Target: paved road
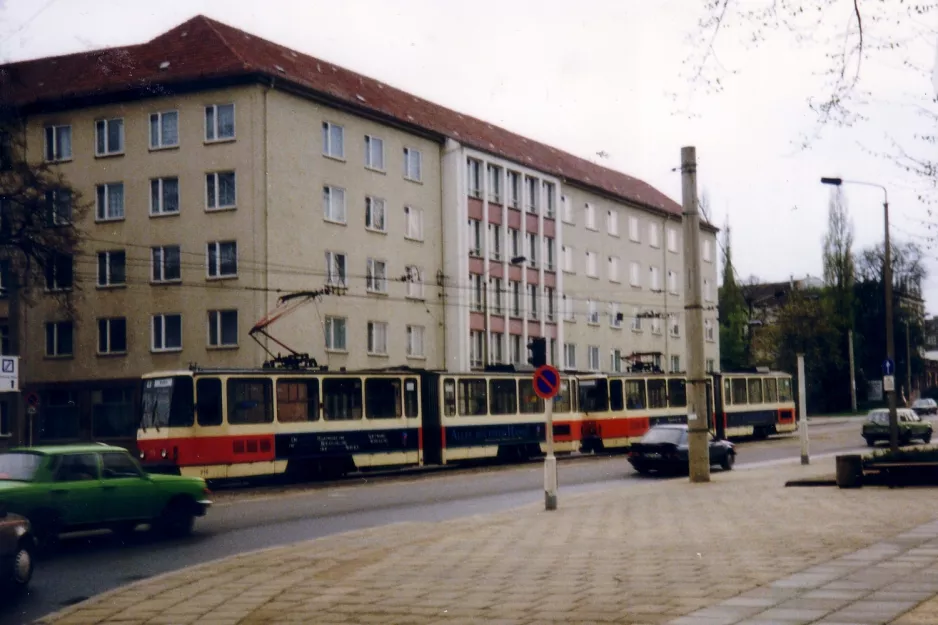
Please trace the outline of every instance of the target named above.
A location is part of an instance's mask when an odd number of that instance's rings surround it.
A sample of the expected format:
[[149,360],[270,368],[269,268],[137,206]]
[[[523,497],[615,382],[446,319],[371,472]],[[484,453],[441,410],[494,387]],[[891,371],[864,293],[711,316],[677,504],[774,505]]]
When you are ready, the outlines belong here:
[[[126,545],[108,534],[65,540],[59,552],[39,562],[30,594],[14,605],[0,607],[0,625],[19,625],[109,589],[150,576],[246,551],[363,528],[405,521],[431,521],[492,512],[543,500],[543,470],[540,463],[507,467],[495,467],[385,480],[360,479],[327,488],[312,486],[261,488],[220,492],[208,517],[198,520],[195,535],[185,540],[159,541],[142,532]],[[633,473],[626,459],[621,456],[568,460],[559,464],[560,506],[564,493],[596,491],[656,478],[642,478]],[[787,436],[739,445],[738,468],[799,457],[799,438]],[[858,423],[811,425],[812,454],[828,454],[859,450]]]

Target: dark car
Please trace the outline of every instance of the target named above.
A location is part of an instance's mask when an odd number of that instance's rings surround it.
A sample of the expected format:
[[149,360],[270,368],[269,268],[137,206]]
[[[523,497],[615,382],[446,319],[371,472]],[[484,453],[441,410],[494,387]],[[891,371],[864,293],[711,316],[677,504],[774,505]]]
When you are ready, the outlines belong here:
[[[633,444],[627,458],[638,473],[647,474],[653,471],[675,473],[685,473],[689,470],[688,443],[688,429],[686,424],[655,425],[643,436],[639,443]],[[735,462],[736,453],[734,444],[725,440],[717,440],[708,434],[710,461],[711,465],[719,465],[725,470],[731,470]]]
[[938,402],[930,398],[921,398],[914,401],[911,405],[912,410],[919,415],[929,415],[938,414]]
[[20,516],[7,512],[4,504],[0,501],[0,597],[6,597],[25,590],[28,585],[33,573],[33,559],[36,543],[32,533],[29,521]]
[[[919,439],[926,444],[930,443],[933,433],[933,427],[931,423],[922,420],[920,416],[911,409],[907,408],[896,408],[899,443],[906,446],[914,439]],[[862,427],[861,433],[868,445],[873,447],[878,441],[890,441],[890,418],[888,409],[875,409],[869,412],[867,421]]]

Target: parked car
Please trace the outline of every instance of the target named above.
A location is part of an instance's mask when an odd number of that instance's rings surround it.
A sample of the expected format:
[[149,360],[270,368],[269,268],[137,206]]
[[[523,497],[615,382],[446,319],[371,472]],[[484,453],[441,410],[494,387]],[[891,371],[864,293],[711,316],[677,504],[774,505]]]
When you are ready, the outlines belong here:
[[126,449],[100,444],[15,448],[0,454],[0,499],[9,511],[30,519],[34,533],[43,545],[64,532],[105,528],[122,533],[131,533],[143,522],[169,535],[182,536],[192,532],[195,517],[204,515],[211,504],[209,491],[204,480],[200,478],[145,473]]
[[938,414],[938,402],[930,398],[919,398],[912,403],[911,407],[914,412],[919,415],[927,415]]
[[[911,408],[897,408],[898,430],[900,444],[907,445],[914,439],[918,439],[928,444],[932,438],[933,428],[931,423],[923,421]],[[889,409],[876,409],[869,412],[868,419],[862,428],[862,436],[870,447],[874,446],[878,441],[890,441],[889,418]]]
[[10,513],[6,510],[4,504],[0,501],[0,592],[0,597],[7,597],[25,591],[33,575],[34,561],[33,557],[36,545],[29,521],[21,516]]
[[[686,424],[668,424],[651,427],[638,443],[632,445],[627,458],[638,473],[647,474],[652,471],[667,472],[685,472],[689,471],[688,440],[688,428]],[[736,453],[734,444],[725,440],[717,440],[708,434],[710,459],[711,465],[718,464],[725,470],[731,470],[735,462]]]

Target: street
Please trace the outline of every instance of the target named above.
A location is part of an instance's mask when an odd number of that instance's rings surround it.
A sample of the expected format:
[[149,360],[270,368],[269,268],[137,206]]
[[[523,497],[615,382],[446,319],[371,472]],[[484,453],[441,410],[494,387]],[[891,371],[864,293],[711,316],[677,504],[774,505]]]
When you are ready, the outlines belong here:
[[[197,520],[195,534],[186,540],[160,541],[142,531],[126,546],[109,534],[64,539],[58,551],[39,560],[29,595],[10,606],[0,607],[0,625],[21,624],[104,591],[151,576],[239,553],[364,528],[406,521],[435,521],[491,512],[543,501],[543,471],[541,462],[381,480],[352,480],[337,486],[300,485],[220,491],[207,517]],[[562,508],[564,493],[597,491],[659,478],[643,478],[634,473],[624,456],[570,459],[559,464],[559,504]],[[861,418],[849,423],[811,424],[811,453],[815,455],[865,450],[859,434]],[[800,443],[798,435],[738,444],[737,469],[799,457]]]

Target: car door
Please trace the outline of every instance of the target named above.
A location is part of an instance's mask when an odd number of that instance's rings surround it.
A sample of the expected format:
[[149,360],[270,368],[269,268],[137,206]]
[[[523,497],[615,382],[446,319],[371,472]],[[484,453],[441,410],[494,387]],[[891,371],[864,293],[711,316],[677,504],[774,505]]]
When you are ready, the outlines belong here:
[[724,460],[726,453],[726,447],[722,445],[714,438],[712,434],[708,434],[709,456],[711,465],[719,464]]
[[53,476],[53,481],[49,483],[49,502],[58,514],[59,519],[64,527],[98,523],[100,519],[100,505],[102,496],[99,463],[98,456],[94,453],[76,453],[61,455]]
[[102,470],[101,488],[102,492],[102,509],[108,522],[131,520],[145,520],[153,516],[152,508],[155,500],[153,491],[155,486],[126,452],[109,451],[100,453]]

